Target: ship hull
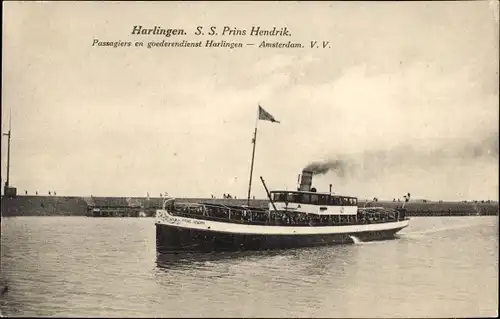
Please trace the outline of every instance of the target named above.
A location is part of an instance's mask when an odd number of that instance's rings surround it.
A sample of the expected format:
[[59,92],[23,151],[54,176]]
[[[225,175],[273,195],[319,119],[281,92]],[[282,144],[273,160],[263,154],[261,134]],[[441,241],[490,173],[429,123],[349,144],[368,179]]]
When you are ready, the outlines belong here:
[[[233,251],[248,250],[252,251],[296,248],[322,246],[340,244],[353,244],[356,240],[365,241],[387,240],[396,238],[396,233],[408,225],[403,222],[395,223],[389,223],[385,229],[379,225],[376,230],[369,230],[370,227],[363,227],[367,229],[365,231],[362,227],[358,227],[357,231],[351,231],[353,228],[349,226],[338,226],[336,231],[331,233],[324,233],[278,234],[243,233],[194,228],[156,222],[156,247],[158,252],[165,253],[196,252],[227,251]],[[338,230],[343,228],[347,230],[344,232]],[[323,228],[321,227],[305,227],[308,228]],[[273,226],[263,226],[266,227],[275,227]]]

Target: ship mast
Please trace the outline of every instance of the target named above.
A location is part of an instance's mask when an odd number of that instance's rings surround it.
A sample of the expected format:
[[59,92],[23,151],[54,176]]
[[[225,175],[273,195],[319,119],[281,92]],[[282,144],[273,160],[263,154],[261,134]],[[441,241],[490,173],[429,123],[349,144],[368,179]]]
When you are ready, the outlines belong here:
[[257,129],[260,112],[260,110],[258,110],[255,126],[253,139],[252,140],[253,147],[252,154],[251,165],[249,181],[248,192],[247,201],[247,205],[250,206],[251,187],[252,183],[253,170],[255,153],[256,143]]
[[10,175],[10,154],[11,136],[11,109],[9,112],[9,129],[7,133],[3,133],[4,136],[5,134],[8,138],[8,142],[7,159],[7,178],[5,184],[5,188],[7,188],[9,187]]
[[247,201],[247,205],[250,206],[250,201],[251,189],[253,170],[255,153],[256,143],[257,131],[258,121],[261,120],[269,121],[275,123],[281,123],[275,119],[271,114],[266,111],[258,104],[258,112],[255,125],[254,134],[252,141],[253,145],[252,156],[250,174],[248,192]]

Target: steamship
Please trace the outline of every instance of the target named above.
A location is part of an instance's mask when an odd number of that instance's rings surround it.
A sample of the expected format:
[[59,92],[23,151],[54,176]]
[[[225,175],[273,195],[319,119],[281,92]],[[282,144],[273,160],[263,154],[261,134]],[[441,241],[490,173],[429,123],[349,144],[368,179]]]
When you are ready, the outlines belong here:
[[169,198],[164,201],[162,209],[156,211],[156,247],[158,252],[165,253],[281,249],[353,243],[360,241],[368,241],[393,239],[400,230],[408,226],[409,220],[406,216],[405,202],[401,208],[395,209],[379,207],[358,207],[357,197],[338,195],[330,192],[318,192],[312,185],[313,171],[303,170],[299,186],[296,191],[282,190],[269,191],[264,180],[260,178],[268,196],[269,202],[267,209],[242,205],[228,205],[203,202],[194,204],[180,203],[173,198]]

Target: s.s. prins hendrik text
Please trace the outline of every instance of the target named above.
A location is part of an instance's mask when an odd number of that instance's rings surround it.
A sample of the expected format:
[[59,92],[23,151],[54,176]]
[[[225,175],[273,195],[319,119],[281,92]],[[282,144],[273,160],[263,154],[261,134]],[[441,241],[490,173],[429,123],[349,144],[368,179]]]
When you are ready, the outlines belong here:
[[286,27],[278,27],[274,26],[270,27],[253,26],[247,29],[228,26],[219,27],[215,26],[196,26],[193,31],[189,32],[181,28],[164,28],[160,26],[146,27],[142,25],[134,25],[130,34],[135,35],[149,35],[170,37],[175,36],[185,36],[191,34],[198,36],[208,35],[209,36],[291,36],[290,30]]
[[156,48],[217,48],[233,50],[248,47],[263,49],[303,49],[307,48],[312,49],[331,49],[330,41],[326,41],[319,39],[309,39],[309,45],[305,45],[302,40],[297,41],[293,40],[291,31],[285,26],[265,26],[253,25],[245,28],[230,26],[194,25],[187,28],[166,28],[160,25],[133,25],[130,31],[131,38],[124,40],[118,40],[110,41],[106,39],[102,40],[98,38],[93,38],[92,47],[107,47],[120,48],[124,47],[145,48],[149,49]]

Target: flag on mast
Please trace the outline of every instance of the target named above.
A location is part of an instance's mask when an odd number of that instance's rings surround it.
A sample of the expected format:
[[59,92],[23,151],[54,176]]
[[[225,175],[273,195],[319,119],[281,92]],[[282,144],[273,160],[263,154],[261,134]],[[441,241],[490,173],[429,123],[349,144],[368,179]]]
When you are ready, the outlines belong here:
[[275,119],[271,114],[266,111],[259,105],[259,114],[258,119],[260,120],[264,120],[277,123],[281,123]]

